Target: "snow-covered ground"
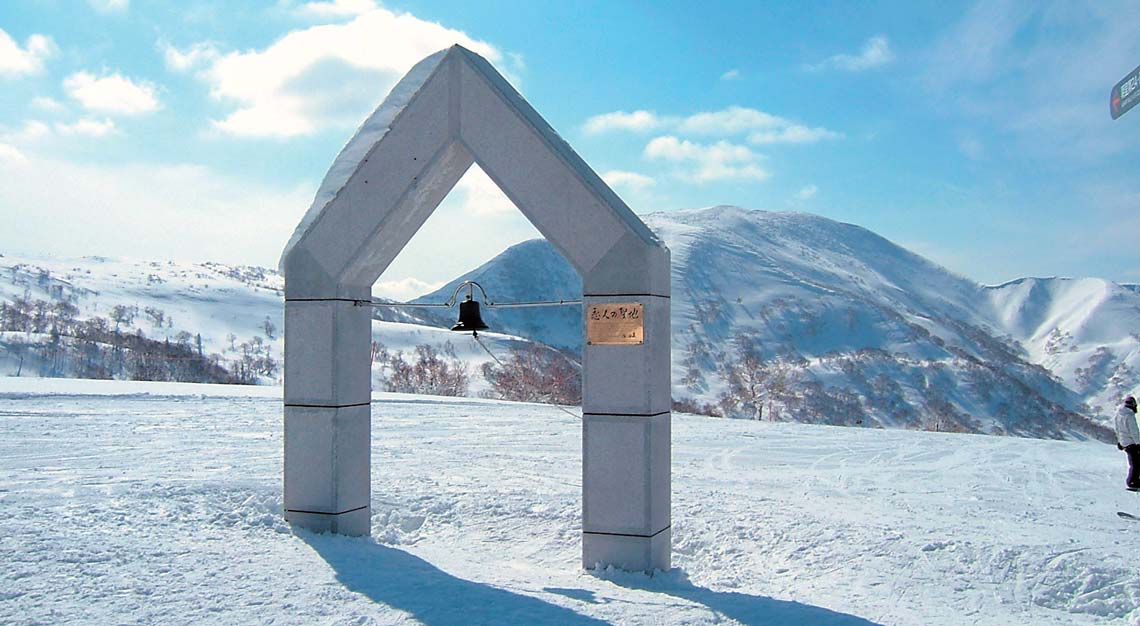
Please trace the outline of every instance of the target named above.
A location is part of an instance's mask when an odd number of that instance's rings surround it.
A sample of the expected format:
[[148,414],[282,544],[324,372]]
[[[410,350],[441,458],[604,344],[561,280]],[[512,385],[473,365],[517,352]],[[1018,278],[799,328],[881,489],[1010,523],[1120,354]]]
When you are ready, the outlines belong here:
[[551,406],[378,394],[373,403],[373,537],[350,538],[293,531],[281,519],[281,410],[279,388],[0,378],[0,624],[108,624],[716,624],[1140,624],[1140,524],[1117,518],[1117,509],[1140,513],[1140,497],[1122,490],[1124,455],[1104,444],[752,422],[674,415],[673,508],[674,570],[666,573],[585,572],[580,567],[580,422]]

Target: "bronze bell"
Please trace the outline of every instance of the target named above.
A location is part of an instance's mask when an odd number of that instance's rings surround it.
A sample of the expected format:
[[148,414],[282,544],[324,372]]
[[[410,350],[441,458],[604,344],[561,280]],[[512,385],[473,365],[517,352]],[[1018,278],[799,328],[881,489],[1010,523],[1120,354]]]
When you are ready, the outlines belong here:
[[477,331],[489,328],[482,320],[480,315],[479,302],[472,299],[469,294],[468,299],[460,303],[459,310],[459,316],[458,323],[450,330],[464,332],[471,331],[473,335],[477,335]]

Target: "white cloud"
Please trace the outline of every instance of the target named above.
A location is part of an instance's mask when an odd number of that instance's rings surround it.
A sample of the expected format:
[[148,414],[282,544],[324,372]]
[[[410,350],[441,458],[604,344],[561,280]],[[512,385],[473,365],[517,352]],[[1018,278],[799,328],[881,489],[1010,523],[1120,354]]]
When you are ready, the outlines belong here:
[[652,112],[644,110],[638,110],[630,113],[619,111],[597,115],[588,119],[584,126],[586,133],[597,134],[613,130],[644,131],[654,130],[666,124],[667,120],[661,118]]
[[54,127],[57,133],[64,136],[75,136],[102,137],[114,132],[116,128],[114,122],[108,118],[101,121],[89,119],[81,119],[71,124],[57,123]]
[[378,8],[377,4],[372,0],[332,0],[330,1],[307,2],[296,9],[296,13],[301,16],[322,19],[351,17],[363,14]]
[[[378,8],[359,15],[347,23],[318,25],[290,32],[265,49],[229,53],[210,59],[204,49],[196,61],[206,65],[197,76],[209,85],[211,96],[220,102],[236,104],[236,110],[213,123],[223,133],[240,136],[284,138],[312,134],[328,127],[350,127],[360,121],[416,62],[435,52],[459,43],[497,63],[503,55],[491,45],[436,23]],[[178,65],[180,57],[171,53],[167,61]],[[194,47],[180,55],[190,57]]]
[[22,49],[4,30],[0,28],[0,77],[7,76],[16,76],[37,74],[43,70],[44,61],[55,53],[57,49],[51,38],[40,34],[32,34],[26,41],[25,45]]
[[6,226],[0,230],[0,245],[51,254],[70,255],[95,254],[248,263],[273,266],[312,198],[313,188],[286,188],[261,184],[196,165],[106,164],[82,164],[64,160],[39,158],[29,153],[27,160],[0,161],[0,219]]
[[[922,61],[921,80],[929,92],[929,98],[945,103],[944,110],[957,114],[974,133],[985,138],[983,158],[997,159],[1007,155],[1049,162],[1068,171],[1089,170],[1089,164],[1122,168],[1127,159],[1119,158],[1135,148],[1135,139],[1121,131],[1121,120],[1113,121],[1107,112],[1107,91],[1135,65],[1140,57],[1140,39],[1136,35],[1136,24],[1140,23],[1140,3],[1027,3],[995,0],[975,3],[943,31],[918,58]],[[965,154],[977,153],[971,146],[958,144]],[[1085,167],[1073,168],[1078,161]]]
[[818,64],[808,67],[813,70],[836,69],[854,72],[863,71],[883,66],[895,60],[895,56],[890,47],[889,41],[886,36],[878,35],[868,39],[859,53],[854,55],[848,54],[837,54]]
[[200,42],[194,44],[184,51],[179,50],[168,43],[162,42],[159,47],[163,54],[166,65],[171,70],[181,72],[207,65],[220,57],[221,53],[213,42]]
[[[161,259],[210,260],[276,267],[281,251],[312,200],[315,187],[272,185],[230,175],[212,168],[190,164],[175,165],[78,163],[60,159],[38,157],[35,152],[24,152],[0,135],[0,221],[0,248],[69,256],[91,254]],[[459,192],[450,194],[381,277],[380,292],[401,285],[411,294],[419,283],[428,289],[470,270],[516,243],[541,236],[519,211],[474,215],[473,200],[462,187]]]
[[595,116],[586,121],[585,130],[592,134],[613,130],[647,131],[671,127],[676,133],[692,135],[730,136],[748,132],[752,133],[749,138],[752,143],[759,144],[792,143],[797,144],[814,143],[822,140],[843,138],[843,134],[820,127],[809,127],[798,124],[788,119],[752,108],[735,105],[718,111],[700,112],[685,117],[663,116],[644,110],[628,113],[620,111]]
[[70,96],[78,101],[88,110],[111,114],[133,115],[152,112],[160,108],[155,86],[146,82],[136,82],[117,73],[105,76],[98,77],[86,72],[78,72],[64,79],[63,86]]
[[653,186],[656,182],[654,178],[640,173],[617,170],[613,170],[603,173],[601,176],[606,183],[612,187],[620,187],[628,189],[635,192],[643,190],[648,187]]
[[4,141],[16,145],[25,145],[37,141],[52,134],[51,128],[44,122],[37,120],[30,120],[25,122],[23,127],[19,130],[14,132],[6,132],[0,133],[0,141]]
[[58,122],[51,125],[39,120],[27,120],[19,130],[7,132],[0,132],[0,143],[6,143],[24,148],[43,147],[45,141],[55,137],[71,137],[75,136],[92,137],[104,137],[117,131],[114,121],[107,119],[100,120],[85,118],[70,123]]
[[428,282],[415,277],[407,277],[401,279],[386,281],[382,280],[377,282],[373,285],[372,292],[373,296],[404,302],[432,292],[446,285],[448,281]]
[[40,96],[41,97],[35,97],[31,102],[31,107],[50,113],[57,113],[65,111],[66,107],[61,103],[53,98]]
[[818,127],[812,128],[793,124],[777,129],[757,132],[750,135],[749,139],[750,143],[763,145],[772,144],[803,144],[814,143],[824,140],[843,138],[843,134]]
[[754,153],[747,147],[722,141],[709,145],[701,144],[671,136],[653,138],[646,147],[644,153],[647,158],[672,162],[690,168],[676,171],[675,175],[681,179],[696,182],[705,182],[721,180],[748,180],[763,181],[771,175],[757,164],[761,156]]
[[14,146],[4,143],[0,143],[0,162],[6,161],[17,162],[22,162],[27,160],[27,157],[18,149]]
[[818,187],[815,185],[807,185],[799,190],[797,196],[801,199],[805,200],[814,198],[818,191]]
[[720,79],[726,81],[735,80],[740,77],[740,71],[734,68],[729,70],[725,72],[721,75]]
[[782,126],[790,123],[780,117],[751,108],[736,106],[731,106],[723,110],[712,112],[701,112],[683,119],[677,127],[680,132],[699,134],[715,134],[728,135],[750,130]]
[[[663,136],[652,139],[643,151],[647,157],[672,161],[695,160],[707,153],[708,147],[686,140],[680,140],[674,136]],[[734,146],[725,142],[721,142],[722,146],[721,153],[726,157],[734,159],[747,158],[751,157],[751,151],[745,146]]]
[[473,165],[455,186],[452,193],[459,192],[464,210],[473,216],[491,216],[515,213],[519,210],[478,165]]
[[963,17],[936,40],[927,53],[927,62],[934,66],[923,74],[923,80],[930,86],[941,89],[958,82],[983,83],[1009,71],[1022,61],[1012,56],[1016,47],[1014,40],[1018,32],[1025,24],[1033,19],[1033,12],[1012,2],[979,2],[966,11]]
[[91,7],[98,12],[106,14],[109,13],[124,12],[129,8],[130,0],[88,0]]

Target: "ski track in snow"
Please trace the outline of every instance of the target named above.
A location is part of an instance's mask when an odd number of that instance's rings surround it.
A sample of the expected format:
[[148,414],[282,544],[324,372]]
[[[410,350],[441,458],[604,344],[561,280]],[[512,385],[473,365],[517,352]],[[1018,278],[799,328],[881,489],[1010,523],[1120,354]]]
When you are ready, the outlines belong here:
[[9,624],[645,624],[1024,624],[1029,625],[1140,624],[1140,526],[1115,516],[1117,510],[1140,512],[1140,498],[1121,489],[1124,456],[1102,444],[736,421],[681,415],[673,419],[673,571],[653,575],[580,569],[580,423],[551,406],[378,394],[372,408],[372,538],[349,538],[294,531],[281,519],[281,403],[262,388],[243,396],[216,386],[54,381],[50,384],[0,378],[0,623]]

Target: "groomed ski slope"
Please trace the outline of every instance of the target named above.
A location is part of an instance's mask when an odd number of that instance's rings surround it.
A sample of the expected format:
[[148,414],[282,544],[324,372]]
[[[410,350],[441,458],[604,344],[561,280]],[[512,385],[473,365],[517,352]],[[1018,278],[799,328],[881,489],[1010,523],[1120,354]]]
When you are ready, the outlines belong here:
[[1104,444],[764,423],[673,415],[673,572],[661,573],[584,572],[580,567],[580,424],[575,418],[550,406],[378,394],[373,403],[373,537],[357,539],[293,531],[281,520],[281,408],[278,388],[0,378],[0,624],[603,624],[1024,624],[1029,625],[1140,624],[1140,524],[1116,517],[1117,509],[1140,513],[1140,496],[1122,490],[1124,455]]

